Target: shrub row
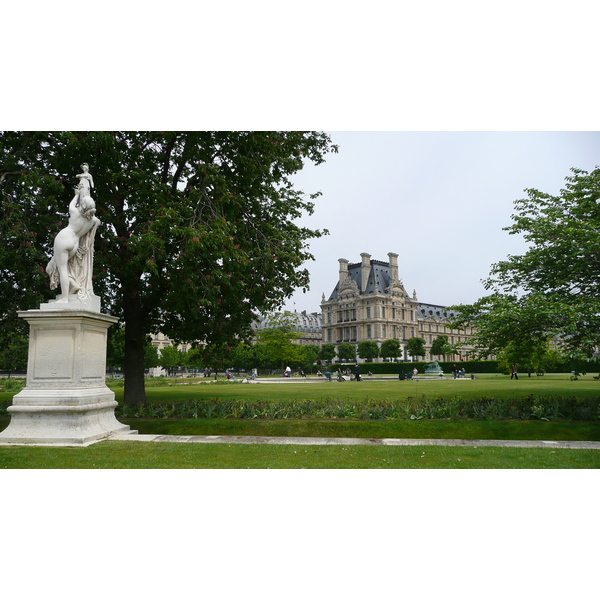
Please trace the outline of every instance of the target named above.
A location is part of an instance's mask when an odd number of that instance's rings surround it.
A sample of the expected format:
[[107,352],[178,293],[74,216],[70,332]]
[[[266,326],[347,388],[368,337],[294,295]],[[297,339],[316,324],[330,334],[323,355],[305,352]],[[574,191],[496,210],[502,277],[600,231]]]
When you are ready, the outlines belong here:
[[[416,367],[420,374],[424,374],[426,367],[433,361],[420,361],[416,362],[361,363],[360,367],[363,374],[369,371],[376,375],[388,375],[411,371]],[[464,368],[467,374],[472,373],[502,373],[498,361],[492,360],[482,361],[466,361],[454,362],[438,361],[445,374],[450,374],[455,363],[459,369]],[[549,366],[543,370],[548,373],[568,373],[574,371],[581,373],[600,373],[600,361],[569,360]],[[334,371],[340,368],[345,369],[351,367],[351,363],[333,364],[327,369]],[[527,373],[526,367],[518,366],[521,372]]]
[[[411,371],[416,367],[420,375],[423,374],[427,366],[432,361],[421,362],[413,362],[361,363],[360,366],[362,375],[370,371],[376,375],[388,375]],[[445,374],[450,374],[455,363],[459,369],[464,368],[467,373],[494,373],[498,372],[498,361],[473,361],[451,362],[440,362],[439,363]],[[328,369],[332,372],[340,368],[343,369],[349,368],[354,369],[348,364],[332,364]]]
[[4,378],[0,378],[0,391],[5,392],[19,392],[24,386],[25,388],[26,380],[24,379]]
[[120,405],[116,410],[117,415],[125,418],[250,419],[359,419],[370,420],[467,419],[490,420],[521,419],[600,421],[600,399],[580,399],[576,397],[530,396],[524,398],[498,399],[486,397],[467,399],[460,397],[417,398],[411,397],[405,400],[377,400],[369,399],[353,401],[331,397],[319,400],[300,400],[284,401],[207,399],[132,406]]

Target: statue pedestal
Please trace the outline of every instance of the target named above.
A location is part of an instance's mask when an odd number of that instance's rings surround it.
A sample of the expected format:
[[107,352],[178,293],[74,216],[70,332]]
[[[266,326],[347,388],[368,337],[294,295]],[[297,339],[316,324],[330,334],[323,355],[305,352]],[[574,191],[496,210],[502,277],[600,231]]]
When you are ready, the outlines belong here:
[[80,304],[68,302],[60,307],[43,305],[39,310],[22,311],[17,314],[30,324],[30,336],[26,387],[13,397],[13,404],[7,409],[11,415],[10,425],[0,435],[0,445],[19,444],[67,446],[85,446],[116,433],[138,433],[116,420],[114,410],[117,405],[114,394],[105,384],[107,329],[119,320],[114,317],[82,308]]
[[444,374],[442,370],[435,370],[427,371],[427,369],[424,373],[424,376],[429,377],[443,377]]

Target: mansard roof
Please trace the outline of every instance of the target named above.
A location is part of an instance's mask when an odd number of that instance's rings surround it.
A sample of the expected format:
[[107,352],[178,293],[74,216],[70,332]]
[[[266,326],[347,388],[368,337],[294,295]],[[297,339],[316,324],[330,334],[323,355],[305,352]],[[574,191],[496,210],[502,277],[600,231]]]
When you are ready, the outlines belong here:
[[457,316],[459,312],[452,310],[448,310],[447,307],[438,305],[419,303],[417,306],[417,314],[420,319],[433,319],[438,321]]
[[[335,301],[342,299],[347,296],[378,294],[386,294],[393,290],[394,294],[398,293],[408,297],[401,282],[397,280],[394,282],[390,273],[390,263],[376,260],[367,260],[369,265],[365,289],[362,292],[363,263],[347,264],[347,279],[337,282],[335,287],[328,300]],[[449,310],[444,306],[419,302],[417,306],[417,315],[419,319],[440,321],[457,316],[458,312]],[[412,299],[416,301],[416,292]],[[340,262],[347,262],[340,259]]]
[[[370,267],[365,290],[359,294],[366,294],[385,293],[390,284],[391,280],[389,269],[389,263],[376,260],[370,260]],[[362,289],[362,263],[348,264],[348,275],[351,280],[356,283],[358,290]],[[340,282],[338,281],[329,299],[330,300],[338,300],[340,291]]]

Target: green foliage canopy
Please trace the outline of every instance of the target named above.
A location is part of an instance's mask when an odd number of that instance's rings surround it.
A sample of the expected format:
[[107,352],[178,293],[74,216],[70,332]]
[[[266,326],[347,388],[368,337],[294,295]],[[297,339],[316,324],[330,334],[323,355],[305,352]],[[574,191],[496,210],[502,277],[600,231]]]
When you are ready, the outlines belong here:
[[185,365],[187,361],[186,353],[183,352],[173,345],[169,345],[161,349],[158,361],[159,365],[168,372],[171,373],[175,370]]
[[336,355],[336,345],[331,343],[327,343],[320,346],[318,358],[323,361],[329,361],[329,362],[333,361]]
[[16,331],[8,331],[2,337],[0,341],[0,369],[9,373],[17,371],[26,371],[28,358],[28,339],[23,335]]
[[[125,364],[125,329],[122,327],[114,327],[109,329],[107,349],[107,367],[123,369]],[[146,336],[144,340],[144,366],[146,369],[158,366],[159,362],[158,349],[152,345],[150,336]]]
[[348,342],[344,342],[337,346],[337,351],[338,359],[341,361],[347,360],[348,361],[354,361],[356,358],[356,351],[354,345]]
[[267,320],[265,328],[258,331],[257,337],[258,339],[259,351],[270,367],[278,367],[282,369],[289,365],[296,365],[304,361],[301,352],[301,347],[292,342],[301,337],[299,333],[294,330],[293,318],[290,314],[284,313],[282,314],[276,314]]
[[396,339],[389,339],[382,342],[381,347],[379,353],[382,358],[395,358],[399,357],[402,353],[400,341]]
[[44,269],[50,257],[54,236],[67,223],[65,215],[82,161],[89,163],[95,184],[93,192],[101,225],[96,238],[94,291],[102,297],[104,309],[122,319],[125,324],[125,402],[144,402],[144,337],[160,330],[176,342],[200,340],[216,344],[229,343],[250,333],[250,325],[256,313],[273,311],[297,288],[307,288],[310,274],[302,265],[313,258],[307,242],[326,233],[295,224],[297,217],[312,213],[318,193],[307,195],[294,187],[291,178],[308,163],[322,164],[327,153],[338,151],[326,134],[317,132],[0,132],[0,237],[0,312],[5,328],[17,328],[16,311],[39,307],[39,302],[52,297]]
[[515,212],[512,216],[513,224],[505,229],[511,235],[521,235],[530,246],[524,255],[512,256],[491,266],[491,274],[484,284],[492,293],[473,304],[452,307],[461,313],[454,326],[475,325],[477,332],[473,340],[480,356],[500,353],[509,348],[511,355],[534,360],[540,349],[545,349],[550,340],[556,340],[564,351],[574,357],[591,357],[600,343],[600,168],[590,173],[574,168],[559,195],[555,196],[532,189],[526,189],[527,197],[515,202]]
[[455,346],[452,346],[449,342],[448,335],[439,335],[432,343],[430,353],[433,356],[440,356],[452,354],[455,350]]
[[358,356],[361,358],[369,361],[379,357],[379,348],[376,342],[369,340],[363,340],[358,345]]
[[426,340],[420,337],[413,337],[406,340],[406,348],[409,355],[413,357],[425,356],[426,351],[425,346]]

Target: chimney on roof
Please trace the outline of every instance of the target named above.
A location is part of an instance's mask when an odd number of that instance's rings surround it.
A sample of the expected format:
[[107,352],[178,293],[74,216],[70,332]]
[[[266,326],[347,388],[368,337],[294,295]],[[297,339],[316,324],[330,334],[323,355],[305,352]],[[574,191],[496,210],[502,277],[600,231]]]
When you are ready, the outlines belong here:
[[362,262],[361,267],[361,292],[365,292],[371,268],[371,264],[370,260],[371,256],[367,253],[361,253]]
[[389,263],[389,274],[391,279],[395,280],[399,280],[398,269],[398,254],[394,253],[388,253]]
[[345,280],[348,275],[348,260],[346,259],[340,258],[339,260],[338,258],[339,266],[339,280],[340,284]]

